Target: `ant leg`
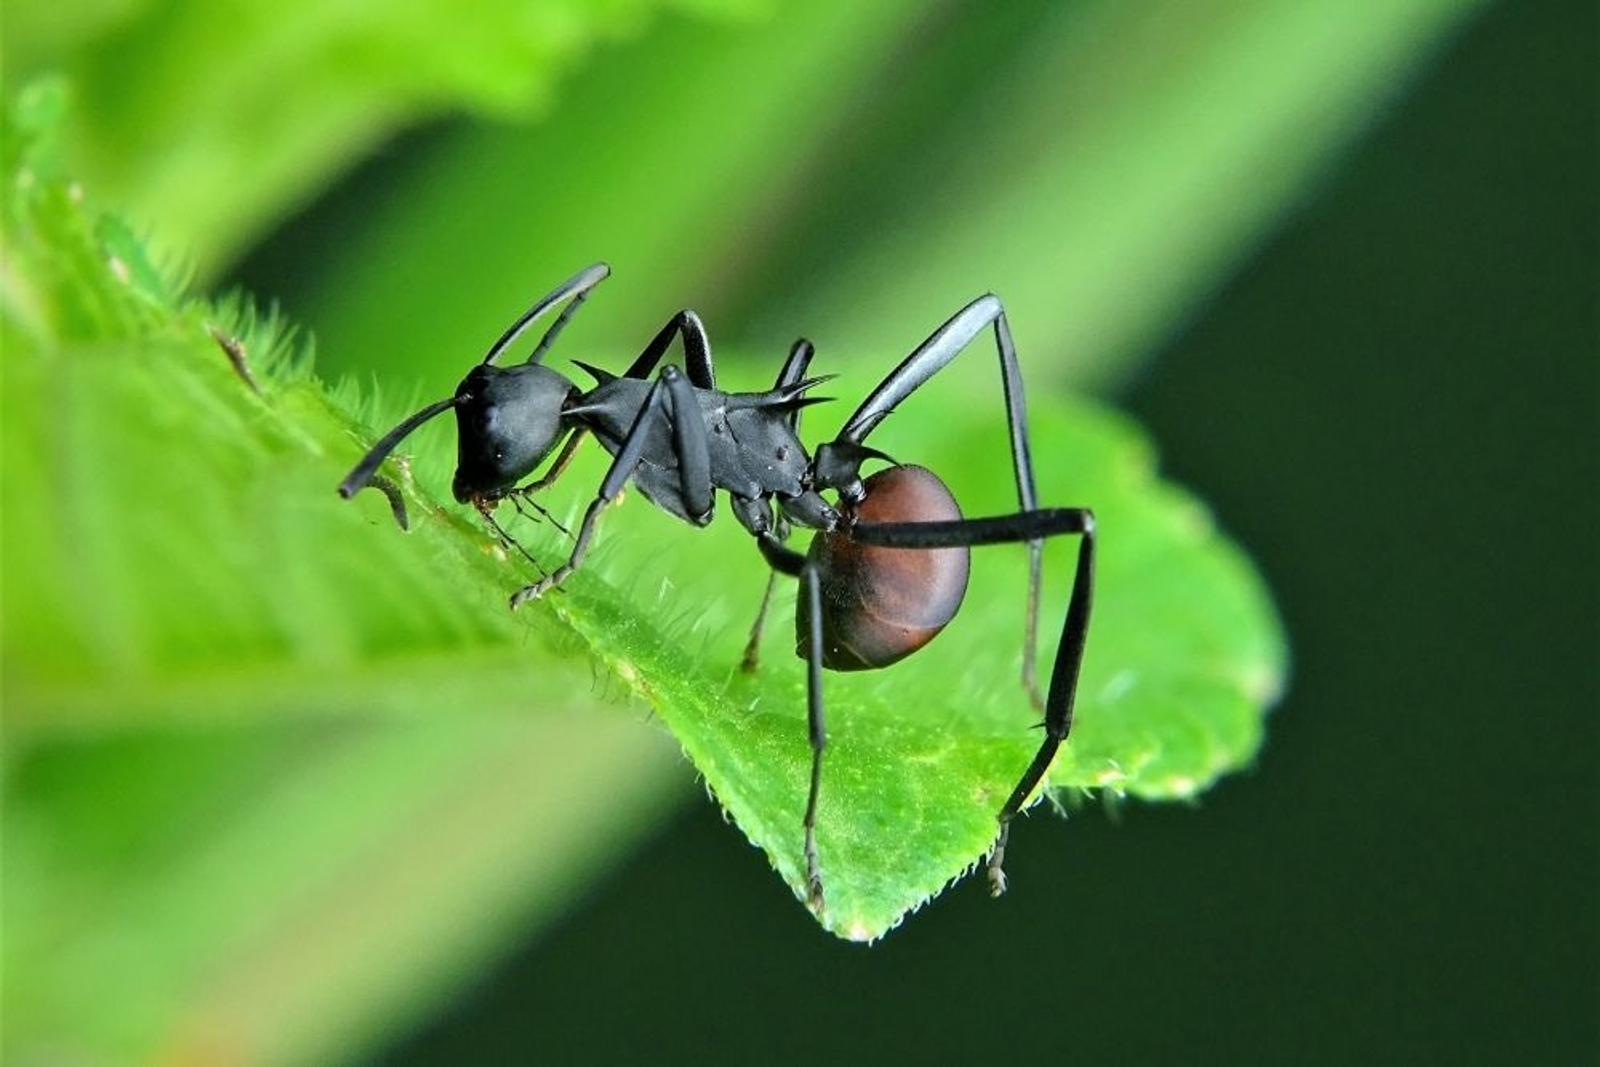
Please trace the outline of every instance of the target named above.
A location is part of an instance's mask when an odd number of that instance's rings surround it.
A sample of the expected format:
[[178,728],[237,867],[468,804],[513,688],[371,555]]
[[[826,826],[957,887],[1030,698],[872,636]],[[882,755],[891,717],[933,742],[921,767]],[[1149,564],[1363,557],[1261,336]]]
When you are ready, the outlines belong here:
[[663,368],[639,410],[594,499],[586,510],[569,560],[539,582],[522,588],[510,599],[513,610],[563,582],[581,564],[600,513],[618,497],[642,459],[651,419],[666,414],[671,420],[674,454],[678,463],[682,496],[690,517],[709,517],[713,502],[713,488],[710,477],[709,449],[704,422],[693,388],[674,365]]
[[760,653],[760,646],[771,601],[776,585],[777,571],[769,571],[756,617],[752,626],[740,663],[740,670],[746,673],[754,673],[759,669]]
[[494,363],[528,326],[564,300],[571,301],[547,330],[525,363],[537,364],[572,316],[587,298],[594,287],[607,278],[610,272],[609,266],[602,262],[592,265],[579,272],[537,301],[514,322],[489,349],[482,362],[486,364]]
[[534,481],[508,491],[505,496],[522,516],[526,517],[524,506],[530,507],[564,534],[571,538],[570,531],[545,508],[534,499],[534,495],[556,482],[569,466],[587,432],[585,428],[580,426],[569,434],[559,454],[546,472]]
[[824,658],[820,577],[816,569],[805,556],[789,548],[773,533],[762,533],[757,536],[758,547],[771,568],[774,577],[779,573],[799,577],[801,584],[801,596],[809,600],[809,625],[803,657],[807,662],[808,694],[808,732],[812,756],[809,791],[806,809],[803,819],[807,904],[814,912],[821,913],[824,907],[824,894],[816,843],[815,825],[820,789],[822,761],[827,742],[823,702],[823,662]]
[[553,484],[565,471],[570,464],[587,431],[581,426],[571,432],[556,459],[546,473],[527,485],[516,488],[509,495],[526,497],[543,490]]
[[803,820],[804,840],[803,852],[806,865],[807,904],[814,911],[820,913],[824,906],[824,895],[816,844],[815,826],[820,787],[823,753],[827,742],[824,718],[822,673],[824,660],[820,579],[818,572],[805,556],[786,546],[774,533],[757,534],[757,546],[772,569],[773,577],[780,573],[800,578],[801,596],[809,599],[809,625],[804,651],[800,653],[807,663],[809,740],[812,753],[810,784],[806,809]]
[[999,897],[1007,887],[1002,865],[1011,822],[1039,785],[1071,730],[1077,686],[1081,669],[1093,597],[1095,532],[1093,512],[1087,509],[1065,508],[1023,511],[1007,516],[939,522],[882,524],[857,523],[851,530],[851,537],[863,543],[904,548],[932,548],[981,545],[1023,541],[1034,543],[1046,537],[1081,533],[1074,580],[1045,703],[1045,735],[1040,748],[999,812],[997,837],[987,865],[991,894]]
[[682,309],[669,320],[622,375],[627,378],[645,378],[653,371],[669,346],[674,334],[681,335],[685,356],[685,368],[691,383],[696,387],[709,390],[716,388],[710,343],[705,327],[697,313],[690,309]]
[[[806,338],[799,338],[794,342],[774,384],[774,391],[795,385],[803,379],[810,362],[815,353],[814,345]],[[795,407],[789,414],[790,429],[798,430],[800,409]]]
[[[741,662],[741,670],[751,674],[759,668],[759,648],[778,573],[775,569],[769,573],[759,608]],[[794,342],[774,384],[774,392],[795,385],[801,381],[815,352],[814,345],[804,337]],[[775,533],[778,544],[782,545],[789,535],[790,526],[786,518],[778,516]],[[791,429],[798,433],[802,409],[797,405],[788,412],[786,418]]]
[[[778,571],[774,570],[769,573],[761,601],[741,662],[741,670],[751,674],[758,669],[760,645]],[[815,352],[813,344],[805,338],[799,338],[794,342],[774,384],[774,391],[797,384],[804,378],[806,370]],[[780,515],[776,523],[776,538],[780,547],[786,540],[790,531],[789,522]],[[798,432],[802,408],[797,405],[787,413],[786,419],[792,431]]]
[[[862,403],[841,430],[834,444],[859,446],[896,406],[943,368],[949,365],[985,328],[992,325],[997,346],[1019,506],[1025,513],[1038,508],[1027,427],[1025,392],[1014,343],[1002,303],[992,292],[975,300],[942,325],[897,366]],[[1029,581],[1021,679],[1036,709],[1045,707],[1037,679],[1037,637],[1042,560],[1042,542],[1029,539]]]
[[827,743],[823,699],[823,663],[824,657],[820,579],[817,569],[801,554],[789,548],[773,533],[758,535],[758,546],[772,570],[768,593],[779,572],[800,578],[802,595],[809,603],[809,624],[803,656],[807,664],[808,702],[808,733],[812,756],[807,804],[803,820],[807,905],[819,915],[825,907],[824,893],[816,842],[816,816],[819,800],[823,755]]
[[807,904],[814,912],[821,913],[825,905],[823,887],[816,845],[815,823],[819,796],[823,755],[827,741],[824,717],[822,680],[823,642],[820,579],[815,566],[805,565],[800,574],[802,593],[809,601],[809,630],[807,647],[808,715],[809,738],[812,755],[809,792],[803,823],[804,833],[803,853],[806,865]]
[[503,550],[509,553],[513,551],[519,554],[544,578],[547,573],[539,562],[528,550],[497,522],[493,516],[493,504],[483,504],[478,507],[479,513]]
[[[759,667],[760,645],[779,571],[774,569],[769,571],[761,601],[741,660],[740,669],[747,673],[754,673]],[[774,532],[769,535],[778,546],[788,552],[785,543],[790,532],[790,524],[780,515],[776,520]]]

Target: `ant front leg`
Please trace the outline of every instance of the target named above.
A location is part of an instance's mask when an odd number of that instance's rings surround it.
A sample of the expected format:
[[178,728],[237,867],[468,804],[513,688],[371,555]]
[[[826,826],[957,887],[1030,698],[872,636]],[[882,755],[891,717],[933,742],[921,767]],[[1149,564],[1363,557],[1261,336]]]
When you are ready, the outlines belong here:
[[570,465],[587,432],[585,428],[579,427],[571,432],[556,459],[545,473],[529,484],[514,489],[510,495],[526,497],[543,490],[555,483]]
[[[1024,385],[1009,324],[1001,301],[992,293],[976,299],[942,325],[897,366],[862,403],[846,423],[831,447],[856,455],[867,437],[899,404],[962,353],[987,328],[992,325],[999,359],[1018,502],[1022,512],[1033,512],[1038,506],[1028,433]],[[1036,709],[1045,707],[1037,679],[1037,634],[1042,564],[1042,541],[1028,539],[1029,575],[1021,679]]]
[[683,501],[691,517],[708,516],[713,505],[713,488],[710,477],[709,449],[703,417],[691,385],[675,366],[664,367],[639,410],[596,495],[584,514],[570,558],[550,575],[512,595],[510,604],[513,610],[564,582],[579,565],[586,554],[599,514],[618,497],[643,458],[651,419],[667,415],[670,419]]
[[544,578],[548,574],[539,562],[526,548],[501,526],[494,516],[494,509],[498,501],[486,498],[475,502],[476,509],[490,531],[499,544],[502,550],[509,554],[515,552],[520,555]]
[[661,329],[621,377],[640,379],[645,378],[653,371],[668,348],[674,335],[681,335],[685,357],[685,369],[691,383],[698,388],[711,390],[716,388],[710,343],[707,331],[697,313],[690,309],[683,309],[674,315]]
[[1081,534],[1073,584],[1045,704],[1045,738],[997,816],[999,828],[987,865],[991,894],[999,897],[1007,887],[1002,865],[1011,823],[1043,780],[1060,747],[1070,733],[1093,596],[1095,529],[1093,512],[1082,507],[1024,511],[1007,516],[939,522],[885,524],[856,523],[850,537],[862,543],[899,548],[935,548],[1019,542],[1033,543],[1049,536]]
[[[559,454],[546,472],[534,481],[507,491],[504,496],[522,517],[528,517],[526,509],[530,508],[562,533],[570,537],[570,531],[534,498],[536,494],[554,484],[568,468],[587,433],[586,429],[580,426],[569,434]],[[545,572],[540,568],[541,576]]]
[[519,514],[523,514],[523,504],[530,506],[564,533],[569,531],[533,498],[537,494],[554,484],[567,471],[588,431],[581,425],[568,435],[559,453],[546,472],[533,481],[509,490],[503,496],[517,508]]

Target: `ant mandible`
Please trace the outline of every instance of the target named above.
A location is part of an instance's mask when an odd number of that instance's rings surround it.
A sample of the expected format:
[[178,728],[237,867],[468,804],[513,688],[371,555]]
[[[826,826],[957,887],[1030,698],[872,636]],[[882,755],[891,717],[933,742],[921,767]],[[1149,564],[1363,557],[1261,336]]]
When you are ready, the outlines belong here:
[[[889,666],[929,643],[955,615],[966,591],[970,546],[1021,542],[1031,553],[1021,681],[1045,719],[1042,744],[1000,811],[986,870],[993,896],[1005,891],[1003,860],[1011,822],[1038,786],[1069,731],[1091,609],[1095,543],[1093,513],[1087,508],[1038,508],[1029,447],[1022,379],[1005,311],[995,295],[980,296],[937,329],[877,386],[833,438],[809,454],[797,435],[800,410],[820,400],[807,392],[826,378],[804,377],[815,349],[804,338],[795,343],[771,391],[734,394],[717,389],[708,338],[698,315],[687,309],[672,317],[621,376],[579,363],[597,382],[586,392],[540,361],[571,316],[610,271],[603,262],[583,270],[536,303],[509,327],[448,398],[430,404],[381,437],[338,488],[347,499],[371,482],[381,462],[412,430],[446,410],[455,409],[459,444],[452,490],[457,502],[473,505],[506,541],[491,512],[504,499],[519,505],[563,474],[585,434],[592,434],[614,458],[580,524],[569,560],[511,598],[512,609],[558,586],[582,563],[598,517],[631,480],[653,504],[699,527],[710,523],[720,488],[772,570],[744,661],[750,668],[777,573],[799,579],[795,649],[807,663],[811,777],[803,825],[808,904],[819,911],[825,902],[814,832],[826,738],[822,670],[867,670]],[[992,325],[997,345],[1019,511],[995,517],[965,519],[944,483],[929,469],[896,463],[864,442],[885,417]],[[1035,659],[1043,538],[1081,534],[1074,580],[1047,694],[1039,695]],[[562,310],[524,363],[503,369],[494,363],[528,326],[564,302]],[[793,525],[817,531],[804,555],[785,544]],[[686,367],[657,367],[675,336],[681,337]],[[556,459],[542,478],[518,486],[564,440]],[[864,478],[860,469],[871,458],[891,463]]]

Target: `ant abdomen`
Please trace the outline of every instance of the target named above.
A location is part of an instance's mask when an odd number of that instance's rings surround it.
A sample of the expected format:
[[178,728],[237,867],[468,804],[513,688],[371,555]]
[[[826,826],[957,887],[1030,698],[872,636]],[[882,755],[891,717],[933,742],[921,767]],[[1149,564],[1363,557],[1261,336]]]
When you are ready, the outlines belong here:
[[[852,524],[958,521],[963,517],[951,492],[935,474],[921,466],[903,465],[883,469],[864,479],[864,497],[857,505],[845,504],[840,530],[817,534],[807,553],[819,572],[823,620],[824,666],[837,672],[885,667],[913,653],[931,641],[956,614],[963,600],[969,575],[970,553],[966,546],[933,549],[887,547],[863,544],[848,533]],[[810,620],[804,596],[797,612],[797,653],[807,656]]]

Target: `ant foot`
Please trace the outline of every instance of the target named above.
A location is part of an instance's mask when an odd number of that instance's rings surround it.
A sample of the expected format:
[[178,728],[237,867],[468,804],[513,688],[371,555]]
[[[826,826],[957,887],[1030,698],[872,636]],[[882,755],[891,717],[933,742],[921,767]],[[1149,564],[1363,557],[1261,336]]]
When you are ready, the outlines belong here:
[[814,831],[808,826],[806,830],[804,852],[807,871],[807,904],[813,912],[820,915],[825,907],[823,886],[817,854]]
[[527,602],[538,599],[551,589],[559,585],[571,572],[572,568],[564,565],[552,574],[531,585],[525,586],[512,595],[509,603],[510,609],[514,611]]
[[1009,818],[1002,817],[996,840],[988,858],[987,873],[991,897],[998,898],[1006,892],[1007,880],[1003,870],[1004,854],[1009,835]]
[[512,595],[509,600],[509,609],[515,611],[528,601],[538,599],[545,591],[545,579],[537,583],[525,586]]

